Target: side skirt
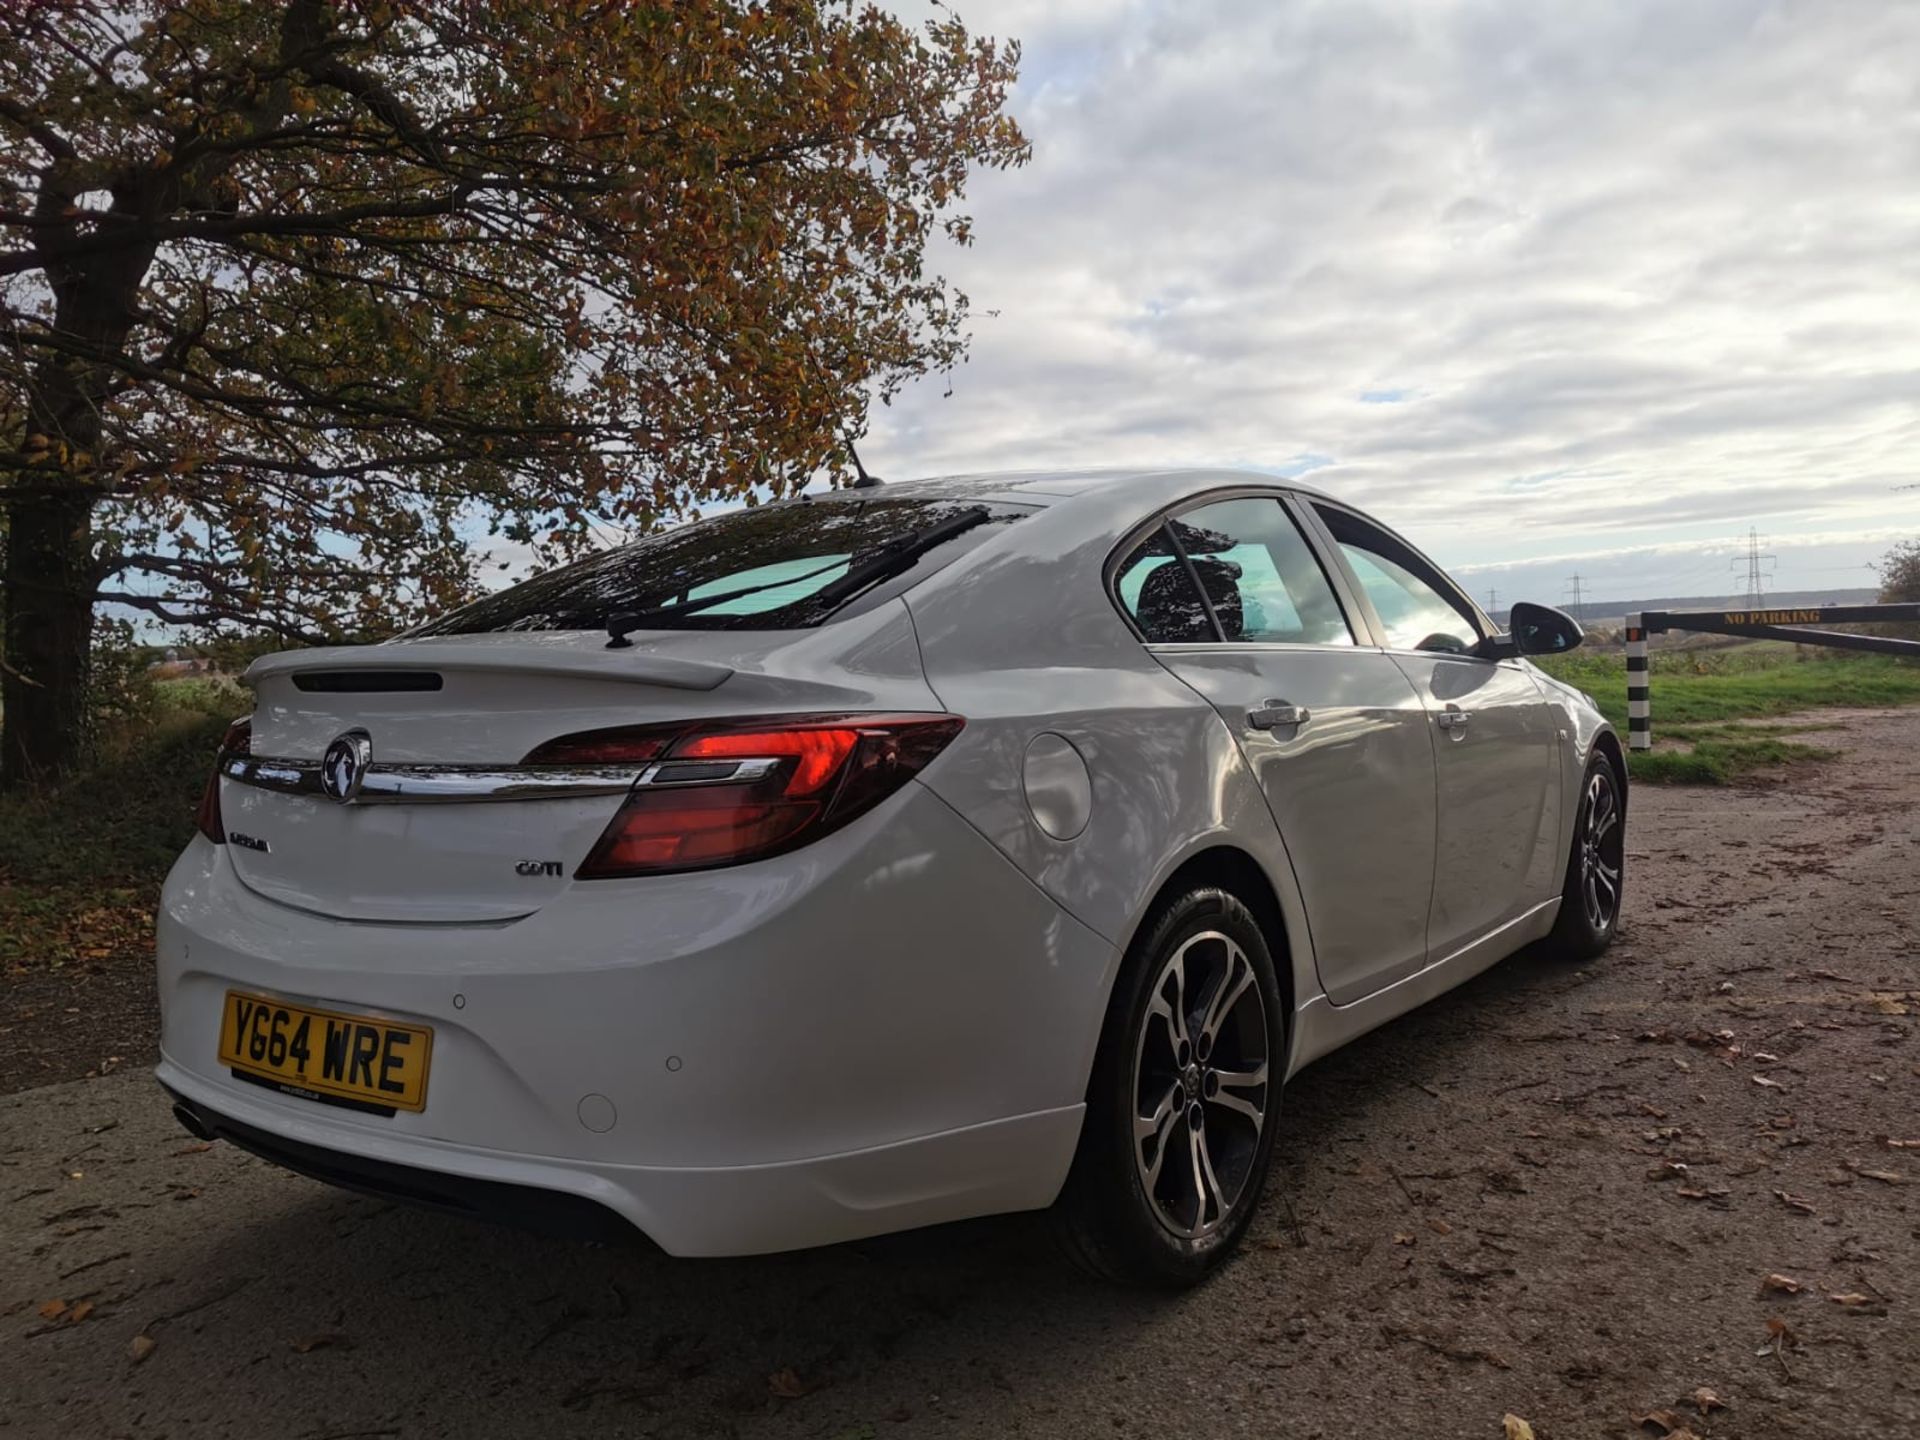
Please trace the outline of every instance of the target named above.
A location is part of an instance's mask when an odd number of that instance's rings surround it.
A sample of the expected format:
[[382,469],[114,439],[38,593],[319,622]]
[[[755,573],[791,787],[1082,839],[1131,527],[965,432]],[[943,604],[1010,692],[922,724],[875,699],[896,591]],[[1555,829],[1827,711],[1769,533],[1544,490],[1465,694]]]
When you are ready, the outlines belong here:
[[1468,946],[1362,999],[1336,1006],[1322,994],[1311,999],[1297,1011],[1289,1078],[1320,1058],[1476,976],[1508,956],[1550,933],[1562,902],[1558,894],[1518,916]]

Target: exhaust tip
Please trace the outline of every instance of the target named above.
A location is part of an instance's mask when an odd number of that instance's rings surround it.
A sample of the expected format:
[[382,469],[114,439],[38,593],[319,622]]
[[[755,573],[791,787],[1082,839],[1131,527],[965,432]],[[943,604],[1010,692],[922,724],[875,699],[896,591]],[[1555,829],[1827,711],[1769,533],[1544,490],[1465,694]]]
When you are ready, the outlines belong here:
[[173,1115],[182,1127],[195,1138],[204,1141],[211,1141],[216,1138],[213,1131],[191,1110],[183,1104],[175,1103],[173,1107]]

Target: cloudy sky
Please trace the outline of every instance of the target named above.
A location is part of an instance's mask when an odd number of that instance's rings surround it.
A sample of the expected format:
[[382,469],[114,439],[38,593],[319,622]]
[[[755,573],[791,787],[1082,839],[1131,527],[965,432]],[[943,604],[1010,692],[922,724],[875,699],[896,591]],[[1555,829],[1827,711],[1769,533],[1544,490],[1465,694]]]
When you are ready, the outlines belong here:
[[953,0],[973,30],[1022,39],[1026,63],[1013,107],[1036,146],[1030,167],[975,182],[976,246],[937,257],[979,310],[971,363],[880,413],[862,456],[889,477],[1061,465],[1224,464],[1295,475],[1377,511],[1453,568],[1479,593],[1557,602],[1576,570],[1593,598],[1715,594],[1741,588],[1727,561],[1752,526],[1768,541],[1780,589],[1872,585],[1868,562],[1919,525],[1920,463],[1920,8],[1903,0],[1461,0]]

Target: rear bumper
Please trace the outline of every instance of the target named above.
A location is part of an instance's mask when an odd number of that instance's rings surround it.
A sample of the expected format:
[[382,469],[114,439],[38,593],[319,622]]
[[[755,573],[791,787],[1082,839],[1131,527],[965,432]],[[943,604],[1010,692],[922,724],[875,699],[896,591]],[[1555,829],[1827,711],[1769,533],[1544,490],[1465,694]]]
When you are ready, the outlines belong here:
[[[740,1254],[792,1248],[1051,1202],[1069,1167],[1115,954],[1109,944],[1064,913],[932,794],[912,784],[885,807],[794,855],[723,871],[578,885],[531,917],[508,925],[385,925],[328,920],[266,900],[241,884],[221,848],[197,839],[176,866],[163,895],[158,939],[164,1085],[212,1130],[318,1177],[474,1214],[516,1208],[494,1185],[567,1195],[618,1216],[674,1255]],[[223,996],[231,988],[435,1029],[425,1110],[380,1117],[323,1105],[237,1081],[216,1059]]]
[[224,1140],[280,1166],[331,1185],[468,1218],[488,1221],[561,1238],[615,1242],[638,1238],[639,1233],[625,1219],[602,1204],[568,1192],[468,1176],[346,1153],[307,1143],[235,1119],[167,1087],[179,1122],[200,1140]]
[[198,1079],[163,1057],[157,1073],[162,1085],[196,1121],[196,1130],[320,1181],[427,1208],[571,1239],[650,1240],[669,1254],[686,1257],[744,1255],[798,1249],[981,1215],[1039,1208],[1052,1203],[1078,1138],[1080,1105],[852,1153],[764,1166],[674,1170],[484,1152],[467,1147],[341,1133],[339,1126],[295,1119]]

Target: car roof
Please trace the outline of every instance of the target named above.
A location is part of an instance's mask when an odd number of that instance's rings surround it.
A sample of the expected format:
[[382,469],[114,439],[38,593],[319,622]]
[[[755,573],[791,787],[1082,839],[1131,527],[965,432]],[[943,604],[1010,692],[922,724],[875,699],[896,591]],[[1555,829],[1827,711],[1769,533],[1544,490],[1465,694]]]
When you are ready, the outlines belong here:
[[884,482],[873,486],[817,492],[809,498],[817,500],[857,500],[890,497],[994,500],[1044,506],[1091,495],[1130,502],[1144,502],[1150,507],[1211,488],[1252,485],[1285,489],[1331,498],[1291,478],[1262,471],[1192,467],[1039,470],[967,474]]

